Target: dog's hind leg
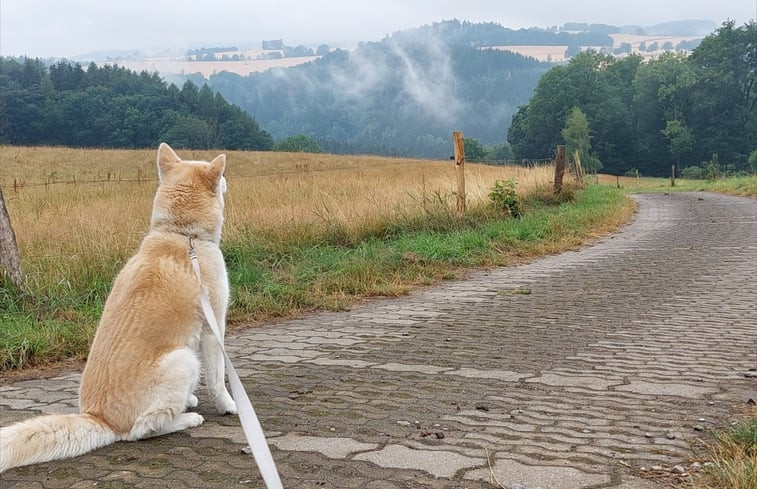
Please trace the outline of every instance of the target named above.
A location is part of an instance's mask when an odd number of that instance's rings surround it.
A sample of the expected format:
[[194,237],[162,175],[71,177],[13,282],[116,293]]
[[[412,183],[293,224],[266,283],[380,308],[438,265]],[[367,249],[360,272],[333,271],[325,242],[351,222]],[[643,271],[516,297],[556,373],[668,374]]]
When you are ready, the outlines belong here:
[[197,384],[200,371],[200,363],[194,352],[188,348],[183,348],[172,351],[164,356],[155,372],[155,384],[151,386],[150,396],[151,400],[146,410],[138,417],[126,439],[130,441],[157,436],[201,425],[204,420],[202,416],[196,413],[184,413],[188,403],[192,402],[192,394]]

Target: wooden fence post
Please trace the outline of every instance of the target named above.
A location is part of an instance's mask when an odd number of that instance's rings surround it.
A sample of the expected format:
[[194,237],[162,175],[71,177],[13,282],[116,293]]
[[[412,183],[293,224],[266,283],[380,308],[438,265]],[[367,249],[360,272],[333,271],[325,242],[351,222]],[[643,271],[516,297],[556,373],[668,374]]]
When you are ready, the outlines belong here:
[[565,170],[566,158],[566,145],[558,145],[557,150],[555,162],[554,192],[558,194],[561,192]]
[[581,161],[580,154],[577,149],[574,154],[574,168],[575,176],[577,184],[580,188],[584,188],[584,173]]
[[457,181],[457,217],[460,218],[464,215],[466,206],[465,183],[464,173],[465,155],[463,133],[460,131],[455,131],[453,134],[454,152],[455,166]]
[[9,216],[6,209],[1,188],[0,189],[0,266],[4,267],[8,272],[11,280],[14,285],[19,288],[23,288],[24,282],[20,266],[20,260],[14,231],[11,225]]
[[671,187],[675,187],[676,171],[676,166],[674,165],[672,165],[671,170]]

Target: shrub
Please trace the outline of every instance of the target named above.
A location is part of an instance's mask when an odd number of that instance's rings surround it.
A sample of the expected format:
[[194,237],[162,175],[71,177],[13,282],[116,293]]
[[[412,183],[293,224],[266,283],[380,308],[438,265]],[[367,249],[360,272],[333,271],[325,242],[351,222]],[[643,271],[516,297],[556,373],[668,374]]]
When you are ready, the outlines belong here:
[[275,146],[274,151],[290,152],[322,153],[323,153],[323,150],[318,142],[314,139],[305,135],[300,134],[298,135],[288,137]]
[[750,153],[749,159],[748,157],[748,162],[753,173],[757,173],[757,150],[755,150]]
[[691,166],[681,170],[681,177],[687,179],[705,179],[705,171],[703,167],[697,166]]
[[520,203],[516,191],[517,182],[512,179],[506,181],[496,180],[489,195],[489,198],[497,209],[512,217],[519,218],[521,215]]

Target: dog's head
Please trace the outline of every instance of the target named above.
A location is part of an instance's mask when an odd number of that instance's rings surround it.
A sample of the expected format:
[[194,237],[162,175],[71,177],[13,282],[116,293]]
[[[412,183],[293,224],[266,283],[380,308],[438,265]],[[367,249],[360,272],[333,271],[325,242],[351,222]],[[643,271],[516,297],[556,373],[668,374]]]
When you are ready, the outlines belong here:
[[154,202],[151,223],[153,229],[180,233],[191,237],[219,242],[223,221],[224,195],[226,189],[226,181],[224,175],[226,156],[221,154],[209,162],[201,161],[182,161],[167,144],[161,143],[158,152],[157,164],[160,183]]

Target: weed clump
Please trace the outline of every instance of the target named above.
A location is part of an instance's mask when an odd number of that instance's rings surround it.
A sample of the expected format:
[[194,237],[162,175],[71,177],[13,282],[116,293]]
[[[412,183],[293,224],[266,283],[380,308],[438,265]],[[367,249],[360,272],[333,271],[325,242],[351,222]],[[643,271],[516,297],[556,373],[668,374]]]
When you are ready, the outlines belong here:
[[518,218],[522,215],[519,198],[516,192],[516,188],[517,182],[511,178],[505,181],[496,180],[489,195],[489,198],[497,209],[511,217]]
[[692,484],[693,489],[713,489],[720,488],[749,489],[757,487],[757,408],[752,408],[745,417],[737,421],[727,428],[715,434],[715,442],[709,446],[709,457],[711,462],[705,463],[705,470],[703,474],[695,477]]

